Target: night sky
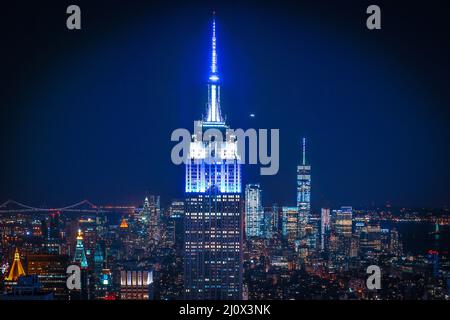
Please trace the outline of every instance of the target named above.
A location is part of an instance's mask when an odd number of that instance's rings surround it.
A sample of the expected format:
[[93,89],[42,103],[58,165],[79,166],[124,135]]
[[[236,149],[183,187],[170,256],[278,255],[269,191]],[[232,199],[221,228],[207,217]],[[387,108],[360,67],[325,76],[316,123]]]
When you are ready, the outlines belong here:
[[[59,1],[55,4],[41,0],[30,3],[2,4],[0,24],[0,147],[0,203],[10,198],[29,204],[56,206],[73,203],[86,198],[97,204],[139,204],[147,192],[160,194],[164,203],[183,195],[184,167],[172,165],[170,133],[177,128],[189,128],[205,113],[209,59],[211,11],[217,11],[218,59],[222,83],[222,109],[231,128],[280,128],[280,172],[275,176],[259,176],[259,166],[244,167],[244,183],[260,182],[264,191],[264,202],[295,206],[296,184],[296,166],[301,160],[301,137],[308,138],[308,159],[312,166],[312,207],[350,205],[361,207],[390,203],[395,206],[423,206],[436,207],[450,204],[450,129],[449,125],[450,93],[450,57],[448,13],[443,1],[412,2],[406,1],[313,1],[309,4],[264,1],[242,2],[195,1],[190,4],[184,2],[112,1]],[[66,7],[77,3],[82,9],[82,31],[66,30]],[[370,31],[365,27],[367,5],[379,4],[382,11],[382,30]]]

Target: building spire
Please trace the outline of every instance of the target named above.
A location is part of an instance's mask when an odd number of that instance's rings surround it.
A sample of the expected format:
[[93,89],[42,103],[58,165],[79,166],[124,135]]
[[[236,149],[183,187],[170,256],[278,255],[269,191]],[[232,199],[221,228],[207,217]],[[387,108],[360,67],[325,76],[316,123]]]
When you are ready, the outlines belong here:
[[211,76],[216,75],[217,75],[218,72],[217,67],[217,61],[216,34],[215,14],[215,10],[213,13],[212,30],[212,40],[211,44],[212,48],[211,70]]
[[15,250],[14,259],[8,275],[5,279],[5,280],[10,281],[17,281],[17,279],[21,276],[25,275],[25,272],[21,263],[20,256],[18,249],[16,248]]
[[306,165],[306,138],[303,138],[302,141],[302,164],[305,165]]
[[210,74],[208,84],[208,96],[207,115],[206,122],[223,122],[220,107],[220,88],[217,59],[217,48],[216,27],[215,12],[213,12],[212,27],[211,50],[211,63]]
[[128,224],[125,218],[123,218],[120,224],[119,228],[124,229],[124,228],[128,228]]
[[83,235],[81,229],[79,229],[77,234],[76,241],[76,245],[73,262],[75,262],[79,263],[81,268],[87,268],[88,264],[86,255],[83,243]]

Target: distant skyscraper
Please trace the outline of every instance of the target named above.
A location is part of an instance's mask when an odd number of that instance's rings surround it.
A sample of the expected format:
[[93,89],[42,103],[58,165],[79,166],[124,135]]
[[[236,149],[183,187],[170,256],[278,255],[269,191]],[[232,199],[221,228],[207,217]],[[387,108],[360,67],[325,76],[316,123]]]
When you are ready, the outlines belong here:
[[73,261],[79,264],[81,268],[86,268],[88,267],[88,263],[85,250],[84,248],[82,232],[79,229],[76,239],[77,240],[76,245]]
[[326,234],[329,232],[330,228],[330,209],[328,208],[322,208],[321,211],[321,250],[325,250],[325,246]]
[[149,195],[145,197],[142,209],[135,212],[135,218],[137,223],[135,227],[136,232],[140,234],[144,238],[146,238],[147,243],[152,247],[158,244],[161,240],[160,219],[161,210],[160,205],[160,196],[154,195]]
[[348,260],[350,253],[351,249],[352,235],[352,207],[341,207],[341,210],[333,210],[333,230],[335,234],[336,238],[336,245],[334,255],[335,261],[339,264]]
[[318,226],[319,225],[310,223],[305,225],[303,233],[303,237],[305,242],[305,245],[308,250],[308,254],[315,252],[315,251],[318,247]]
[[60,212],[52,212],[49,216],[49,222],[47,230],[47,237],[45,245],[48,253],[53,254],[60,254],[61,249],[60,248],[59,223],[60,225]]
[[120,274],[120,298],[123,300],[146,300],[153,299],[154,288],[153,285],[153,270],[122,270]]
[[357,235],[353,234],[351,238],[350,243],[349,257],[351,258],[355,258],[359,256],[360,248],[360,239]]
[[272,221],[273,228],[273,232],[278,234],[282,227],[281,226],[282,221],[281,216],[281,209],[279,205],[275,203],[272,205],[273,217],[273,223]]
[[361,251],[364,253],[373,253],[381,251],[381,231],[380,222],[376,220],[370,220],[367,224],[362,230],[360,235]]
[[208,129],[218,129],[226,139],[222,141],[203,141],[198,131],[193,135],[186,170],[185,188],[186,194],[186,206],[184,223],[185,231],[184,256],[184,295],[186,299],[242,299],[242,231],[241,167],[237,152],[237,143],[234,137],[225,135],[227,127],[222,116],[220,106],[220,83],[217,62],[215,20],[213,20],[212,33],[212,57],[211,70],[208,83],[208,105],[206,118],[198,123],[202,134]]
[[96,245],[97,239],[97,235],[96,220],[92,217],[88,217],[83,219],[79,219],[79,227],[83,232],[83,244],[89,266],[93,264],[93,257]]
[[49,226],[47,230],[47,240],[51,241],[52,240],[58,240],[59,238],[59,220],[60,212],[51,212],[49,216]]
[[184,227],[183,223],[185,214],[185,204],[183,200],[173,200],[170,206],[169,211],[169,232],[171,240],[178,248],[182,247],[184,236]]
[[145,197],[143,207],[141,214],[141,220],[148,221],[150,220],[151,213],[151,209],[148,197]]
[[262,205],[262,191],[259,184],[247,184],[245,190],[245,234],[247,238],[254,237],[261,237],[263,233],[263,223],[264,213]]
[[160,196],[152,195],[145,198],[143,213],[148,226],[148,231],[149,239],[151,243],[155,244],[159,242],[161,237],[159,224],[160,220]]
[[401,256],[402,254],[402,245],[400,239],[400,237],[398,232],[394,227],[390,232],[390,236],[389,251],[396,256]]
[[101,273],[103,269],[104,265],[104,253],[103,246],[99,243],[96,244],[96,245],[93,262],[94,262],[94,267],[96,275],[99,276]]
[[298,236],[298,212],[297,207],[289,207],[283,206],[282,209],[282,233],[285,238],[289,241],[292,242],[296,240]]
[[83,235],[81,229],[79,229],[77,234],[75,251],[74,255],[73,262],[79,265],[81,269],[81,290],[74,289],[69,291],[69,300],[90,299],[89,274],[89,268],[88,270],[89,265],[86,254],[83,241]]
[[263,210],[263,215],[262,232],[262,236],[268,239],[272,238],[274,233],[275,233],[274,218],[274,214],[275,214],[272,207],[264,207]]
[[335,220],[335,229],[336,233],[338,236],[342,236],[348,238],[350,238],[352,234],[352,211],[353,213],[352,207],[344,206],[339,210],[334,210]]
[[297,167],[297,205],[299,216],[299,225],[309,223],[310,219],[310,215],[311,207],[310,203],[311,185],[311,166],[307,164],[306,157],[306,138],[303,138],[302,143],[302,164]]

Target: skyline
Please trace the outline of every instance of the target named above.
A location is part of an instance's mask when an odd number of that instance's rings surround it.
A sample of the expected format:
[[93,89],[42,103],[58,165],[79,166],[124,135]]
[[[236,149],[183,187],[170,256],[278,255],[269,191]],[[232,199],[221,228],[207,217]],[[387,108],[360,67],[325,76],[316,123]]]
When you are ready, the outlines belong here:
[[[232,13],[229,6],[222,4],[217,9],[221,53],[223,112],[229,116],[228,122],[243,128],[280,128],[280,171],[277,176],[261,177],[256,172],[258,168],[244,167],[244,183],[260,183],[266,203],[295,204],[296,185],[295,172],[301,157],[301,138],[307,136],[309,158],[314,170],[312,206],[316,212],[322,207],[383,205],[387,201],[396,206],[448,206],[449,194],[445,184],[450,174],[445,164],[450,156],[445,148],[450,137],[440,105],[445,103],[449,93],[432,94],[428,90],[416,91],[425,81],[423,77],[411,75],[428,66],[437,79],[442,71],[423,60],[415,72],[397,55],[403,50],[391,48],[391,52],[371,51],[378,42],[389,38],[383,29],[378,35],[364,34],[361,29],[347,33],[328,29],[331,22],[320,23],[311,17],[302,20],[300,13],[287,14],[282,7],[278,13],[271,14],[269,5],[251,13],[243,4],[240,12]],[[54,205],[70,203],[86,198],[96,203],[124,203],[141,201],[146,192],[161,195],[164,203],[182,196],[183,184],[177,184],[184,171],[170,163],[170,131],[179,127],[191,128],[190,122],[204,113],[207,50],[206,46],[208,17],[207,8],[180,7],[158,18],[147,11],[134,21],[130,18],[108,33],[89,35],[93,28],[90,24],[77,36],[65,33],[58,35],[72,44],[54,44],[46,50],[53,52],[78,46],[69,56],[69,63],[61,58],[45,65],[48,69],[39,74],[39,55],[19,69],[19,74],[30,74],[25,83],[2,80],[1,140],[5,153],[0,171],[4,181],[0,187],[0,202],[11,198],[25,203]],[[4,55],[8,58],[31,43],[15,44]],[[435,61],[449,49],[444,46],[439,54],[431,47],[426,52]],[[57,19],[50,15],[46,26],[53,26]],[[23,34],[37,33],[48,41],[47,37],[24,27]],[[362,34],[364,38],[360,44],[349,44]],[[430,41],[418,35],[417,46]],[[263,26],[265,21],[274,22],[273,30]],[[178,32],[181,26],[190,28],[191,32]],[[345,68],[354,65],[361,68],[356,71]],[[445,71],[449,64],[441,64],[439,69]],[[382,89],[380,97],[372,94]],[[297,41],[289,42],[294,34]],[[160,23],[161,29],[153,30]]]
[[[201,15],[207,8],[201,4],[166,11],[161,7],[139,3],[131,9],[125,4],[103,11],[103,19],[119,9],[126,20],[102,36],[89,32],[96,11],[87,5],[70,5],[74,22],[67,21],[67,37],[75,41],[79,51],[65,52],[49,67],[25,62],[16,69],[37,76],[28,80],[37,86],[19,96],[10,87],[0,113],[0,142],[4,151],[0,172],[0,301],[50,300],[61,301],[161,300],[176,306],[184,300],[187,305],[179,308],[178,315],[186,315],[189,308],[208,311],[207,317],[221,313],[220,303],[236,315],[273,314],[268,310],[274,300],[384,300],[450,300],[450,207],[413,207],[413,202],[448,200],[446,149],[450,131],[436,115],[450,92],[423,90],[424,78],[410,76],[421,68],[419,63],[409,70],[381,47],[375,48],[374,43],[386,40],[384,31],[392,24],[379,17],[394,7],[372,5],[375,30],[367,19],[366,35],[371,41],[354,43],[358,33],[344,33],[339,27],[314,29],[313,9],[332,7],[301,5],[303,21],[289,11],[275,11],[280,5],[238,7],[224,3],[210,11],[205,23]],[[148,7],[163,12],[150,21]],[[444,133],[437,144],[426,143],[437,133]],[[9,86],[26,87],[26,82],[10,81]],[[57,41],[45,49],[68,47]],[[436,77],[446,66],[438,65],[434,71]],[[191,307],[214,302],[215,307]],[[2,194],[10,192],[9,201],[2,201]],[[30,38],[17,42],[26,47]],[[28,200],[15,196],[28,193]],[[296,6],[286,4],[283,10],[292,9]],[[399,207],[402,199],[410,204]],[[5,50],[6,57],[15,50]]]

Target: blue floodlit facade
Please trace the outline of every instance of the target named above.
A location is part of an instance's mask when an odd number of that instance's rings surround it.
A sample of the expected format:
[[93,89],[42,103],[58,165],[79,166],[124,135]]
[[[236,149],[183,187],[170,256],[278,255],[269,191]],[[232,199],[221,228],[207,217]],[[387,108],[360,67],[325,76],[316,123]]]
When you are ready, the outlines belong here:
[[[236,136],[227,134],[228,127],[222,117],[220,105],[220,79],[217,66],[217,57],[216,24],[213,18],[212,31],[212,60],[208,85],[208,100],[206,117],[201,121],[196,122],[196,129],[191,141],[188,159],[186,164],[185,185],[184,252],[184,299],[209,300],[217,300],[222,299],[233,300],[242,299],[242,227],[241,165],[237,150]],[[211,132],[218,133],[224,138],[211,140],[204,138]]]
[[[213,21],[212,40],[212,61],[208,83],[208,92],[207,115],[204,121],[200,121],[196,122],[196,131],[192,137],[186,169],[185,189],[186,193],[206,193],[210,187],[217,187],[220,193],[241,193],[241,171],[240,160],[237,151],[237,144],[235,136],[227,134],[228,125],[227,127],[221,113],[220,102],[220,79],[218,74],[216,44],[215,21]],[[205,141],[205,132],[207,135],[207,131],[220,133],[223,138],[221,141]]]

